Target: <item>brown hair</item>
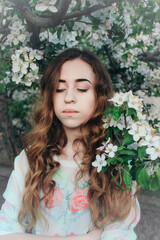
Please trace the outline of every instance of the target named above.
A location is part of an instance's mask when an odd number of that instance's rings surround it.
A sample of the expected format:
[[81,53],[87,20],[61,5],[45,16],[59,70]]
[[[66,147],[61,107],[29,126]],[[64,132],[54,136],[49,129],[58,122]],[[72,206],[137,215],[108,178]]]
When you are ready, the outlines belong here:
[[[78,58],[79,58],[91,65],[96,77],[95,91],[96,97],[96,107],[92,117],[85,123],[80,128],[89,128],[89,133],[74,141],[75,146],[80,141],[84,146],[86,151],[82,160],[82,167],[78,172],[76,176],[76,183],[85,173],[89,174],[89,185],[88,198],[92,221],[96,227],[102,226],[117,219],[123,219],[128,215],[131,208],[132,201],[130,191],[124,192],[118,189],[115,185],[111,176],[112,166],[104,173],[103,172],[97,173],[97,169],[93,167],[91,163],[94,161],[97,153],[96,148],[99,147],[105,138],[105,132],[102,119],[104,111],[111,103],[106,101],[113,96],[113,90],[111,80],[105,67],[98,58],[94,54],[87,50],[81,50],[76,48],[72,48],[66,50],[56,57],[46,70],[41,82],[40,95],[36,106],[36,110],[34,116],[34,128],[24,137],[24,147],[28,158],[29,166],[29,170],[26,176],[25,185],[25,191],[23,197],[22,206],[18,218],[20,223],[23,224],[25,219],[29,219],[27,228],[35,226],[37,219],[40,220],[42,215],[40,208],[40,203],[54,188],[56,183],[52,179],[53,175],[60,166],[60,163],[53,159],[53,154],[60,155],[67,142],[67,138],[61,123],[57,118],[54,112],[53,101],[53,95],[57,86],[61,68],[64,62]],[[120,178],[118,170],[114,170],[114,176],[117,181]],[[45,193],[44,197],[40,197],[40,189]]]

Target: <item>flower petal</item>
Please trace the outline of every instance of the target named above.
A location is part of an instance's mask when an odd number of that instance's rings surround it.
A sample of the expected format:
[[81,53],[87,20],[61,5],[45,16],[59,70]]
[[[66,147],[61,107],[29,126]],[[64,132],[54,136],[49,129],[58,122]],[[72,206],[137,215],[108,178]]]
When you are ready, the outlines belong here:
[[97,167],[98,166],[98,162],[97,161],[93,161],[95,162],[92,162],[92,166]]
[[48,6],[47,6],[42,3],[38,3],[35,7],[35,8],[37,11],[41,11],[42,12],[47,10],[48,8]]
[[58,11],[56,7],[54,6],[49,6],[48,10],[55,13],[56,12]]

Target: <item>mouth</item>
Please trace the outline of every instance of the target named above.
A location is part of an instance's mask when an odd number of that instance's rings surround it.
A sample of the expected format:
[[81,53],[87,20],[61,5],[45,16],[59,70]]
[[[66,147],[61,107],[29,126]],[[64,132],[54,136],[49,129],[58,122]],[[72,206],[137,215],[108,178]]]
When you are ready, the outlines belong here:
[[62,112],[65,113],[77,113],[79,112],[73,109],[66,109]]

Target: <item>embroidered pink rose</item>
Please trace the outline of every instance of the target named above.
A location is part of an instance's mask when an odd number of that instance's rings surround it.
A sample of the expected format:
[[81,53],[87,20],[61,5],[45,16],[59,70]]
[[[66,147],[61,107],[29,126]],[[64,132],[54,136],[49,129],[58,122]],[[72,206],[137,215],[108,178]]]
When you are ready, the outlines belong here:
[[1,216],[0,219],[0,221],[5,222],[7,225],[8,223],[8,218],[5,216]]
[[68,236],[76,236],[76,235],[72,233]]
[[55,206],[59,206],[61,203],[63,199],[63,195],[61,191],[59,190],[61,189],[54,189],[54,191],[52,191],[49,195],[44,198],[44,200],[46,208],[50,209],[51,208]]
[[88,187],[87,187],[83,189],[76,189],[72,194],[69,201],[70,210],[73,212],[77,212],[81,210],[85,210],[88,206],[87,194],[88,192]]
[[[60,235],[58,234],[54,234],[53,237],[60,237]],[[75,234],[71,233],[71,234],[67,236],[77,236]]]

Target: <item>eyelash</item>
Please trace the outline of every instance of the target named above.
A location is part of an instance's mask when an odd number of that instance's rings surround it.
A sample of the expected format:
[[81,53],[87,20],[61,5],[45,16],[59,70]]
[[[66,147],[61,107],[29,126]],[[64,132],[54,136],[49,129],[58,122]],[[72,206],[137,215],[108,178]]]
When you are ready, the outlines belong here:
[[[77,89],[78,91],[83,92],[87,92],[89,90],[87,89]],[[60,93],[58,92],[62,92],[66,89],[56,89],[56,92]]]
[[66,89],[56,89],[56,92],[61,92],[65,90]]

